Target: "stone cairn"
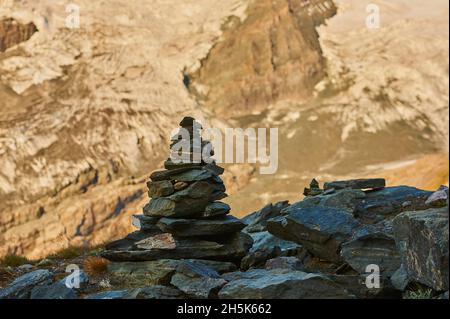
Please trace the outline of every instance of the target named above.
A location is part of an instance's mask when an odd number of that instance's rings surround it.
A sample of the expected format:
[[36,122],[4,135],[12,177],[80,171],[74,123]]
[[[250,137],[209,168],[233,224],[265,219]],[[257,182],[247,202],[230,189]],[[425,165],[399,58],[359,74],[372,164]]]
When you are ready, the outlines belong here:
[[[191,159],[200,158],[197,162],[184,162],[174,161],[170,158],[164,162],[165,170],[153,172],[147,185],[150,200],[143,210],[144,215],[133,215],[133,223],[139,230],[120,240],[108,244],[102,256],[112,261],[147,261],[163,259],[201,259],[223,261],[230,261],[238,264],[252,246],[252,238],[241,231],[246,225],[238,219],[229,215],[230,206],[219,201],[227,196],[225,186],[220,176],[225,171],[210,159],[214,152],[210,142],[201,139],[201,125],[189,116],[181,121],[180,125],[184,133],[188,132],[189,140],[183,135],[181,129],[171,140],[171,152],[186,156]],[[176,145],[181,142],[189,142],[188,152],[182,147],[183,154],[176,150]],[[197,135],[200,139],[194,141]],[[208,155],[202,158],[202,154]]]

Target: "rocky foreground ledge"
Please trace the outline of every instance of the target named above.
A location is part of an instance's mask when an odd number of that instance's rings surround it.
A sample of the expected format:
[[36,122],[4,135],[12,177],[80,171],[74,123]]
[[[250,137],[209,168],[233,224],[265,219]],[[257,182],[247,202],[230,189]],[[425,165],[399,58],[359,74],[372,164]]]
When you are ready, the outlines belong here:
[[[63,299],[85,298],[89,299],[162,298],[377,298],[448,298],[448,248],[449,230],[448,187],[442,187],[434,193],[406,186],[384,187],[384,180],[357,180],[326,183],[322,189],[314,179],[310,188],[305,189],[305,199],[291,205],[286,202],[271,204],[241,220],[226,217],[214,218],[216,226],[205,226],[205,219],[188,219],[148,218],[143,215],[135,217],[134,224],[141,229],[120,242],[123,256],[136,256],[136,251],[148,251],[148,247],[140,248],[136,245],[147,233],[150,238],[159,227],[177,234],[186,235],[193,247],[183,246],[192,253],[191,257],[178,247],[165,247],[174,244],[173,237],[163,236],[150,247],[151,253],[143,253],[151,260],[122,260],[125,258],[111,258],[103,275],[91,275],[81,271],[79,288],[68,288],[60,272],[61,264],[26,265],[10,271],[19,274],[6,288],[0,290],[0,299],[36,298]],[[200,240],[189,237],[195,228],[208,232],[230,232],[235,239],[238,233],[254,239],[250,246],[247,239],[238,252],[225,249],[211,238]],[[379,269],[379,286],[372,275]],[[198,251],[198,260],[195,246],[200,243],[202,247]],[[101,251],[108,258],[109,249]],[[82,265],[82,260],[73,261]],[[184,252],[177,258],[178,251]],[[109,247],[118,247],[116,243]],[[208,255],[203,252],[213,251]]]
[[[210,142],[201,138],[201,125],[189,116],[180,121],[180,132],[171,138],[170,158],[164,163],[165,170],[153,172],[147,185],[150,202],[144,206],[142,215],[134,215],[132,223],[138,230],[119,240],[107,244],[99,253],[100,257],[82,263],[86,269],[75,277],[61,278],[61,266],[49,265],[44,269],[35,270],[33,265],[21,266],[24,274],[16,278],[5,288],[0,290],[0,298],[64,299],[185,298],[205,299],[210,298],[255,298],[401,298],[405,296],[448,298],[448,248],[449,234],[448,187],[442,187],[434,193],[405,186],[385,187],[385,179],[364,179],[329,182],[321,187],[315,179],[304,191],[305,199],[291,205],[287,201],[271,204],[241,220],[230,215],[231,207],[220,201],[228,196],[221,176],[225,170],[217,165],[212,158],[214,151]],[[188,142],[189,148],[176,151],[175,144]],[[190,161],[172,161],[178,156],[184,156]],[[46,264],[42,260],[37,266]]]

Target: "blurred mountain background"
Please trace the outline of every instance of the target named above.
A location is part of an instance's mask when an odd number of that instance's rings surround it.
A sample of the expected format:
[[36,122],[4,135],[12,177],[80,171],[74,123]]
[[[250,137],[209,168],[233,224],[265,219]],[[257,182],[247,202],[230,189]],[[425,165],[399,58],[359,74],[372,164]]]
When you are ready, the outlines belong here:
[[[185,115],[195,116],[207,127],[279,127],[279,171],[273,175],[262,175],[251,165],[226,165],[225,181],[233,214],[243,216],[268,203],[284,199],[299,200],[305,187],[314,176],[320,181],[366,176],[387,178],[388,184],[405,184],[431,190],[448,183],[449,107],[448,1],[442,0],[209,0],[75,1],[80,9],[80,28],[67,28],[67,1],[54,0],[0,1],[0,256],[15,253],[36,259],[68,246],[95,245],[120,237],[131,231],[130,216],[140,212],[147,199],[145,183],[151,171],[162,167],[171,131]],[[377,4],[380,16],[380,28],[367,28],[368,4]]]

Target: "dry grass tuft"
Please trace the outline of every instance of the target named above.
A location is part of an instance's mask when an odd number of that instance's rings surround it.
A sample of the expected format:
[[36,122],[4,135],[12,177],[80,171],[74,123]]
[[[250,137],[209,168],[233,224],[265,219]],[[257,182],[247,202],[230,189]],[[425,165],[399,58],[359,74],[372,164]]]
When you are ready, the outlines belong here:
[[30,262],[26,257],[15,255],[7,255],[0,260],[0,265],[4,267],[17,267],[26,264],[30,264]]
[[67,260],[76,258],[82,256],[86,253],[86,248],[80,247],[67,247],[47,257],[47,258],[52,260],[57,259]]
[[97,276],[105,274],[107,270],[108,261],[104,258],[91,256],[91,257],[86,258],[83,264],[83,268],[86,273],[90,276]]

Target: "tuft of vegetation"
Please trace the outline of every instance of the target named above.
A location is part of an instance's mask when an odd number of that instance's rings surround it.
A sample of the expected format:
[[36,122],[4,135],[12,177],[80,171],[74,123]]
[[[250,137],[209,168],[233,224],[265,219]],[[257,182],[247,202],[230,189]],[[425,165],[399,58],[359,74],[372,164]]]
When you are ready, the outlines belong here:
[[67,260],[74,259],[78,257],[82,256],[86,253],[86,249],[82,247],[67,247],[47,257],[49,259],[53,260],[58,259]]
[[420,289],[413,291],[409,291],[405,292],[404,297],[404,299],[432,299],[433,297],[433,291],[432,289],[428,289],[420,288]]
[[99,257],[92,256],[87,258],[86,258],[83,263],[83,268],[86,273],[90,276],[99,276],[104,274],[107,272],[107,268],[108,262],[106,259]]
[[4,267],[17,267],[25,264],[29,264],[31,263],[26,257],[20,256],[13,254],[3,257],[0,261],[0,265]]

